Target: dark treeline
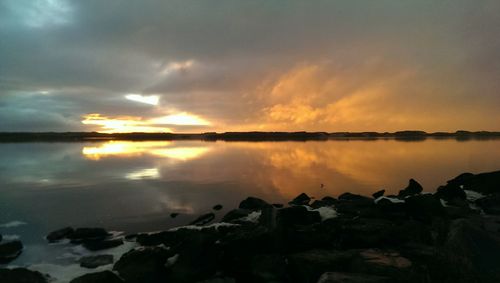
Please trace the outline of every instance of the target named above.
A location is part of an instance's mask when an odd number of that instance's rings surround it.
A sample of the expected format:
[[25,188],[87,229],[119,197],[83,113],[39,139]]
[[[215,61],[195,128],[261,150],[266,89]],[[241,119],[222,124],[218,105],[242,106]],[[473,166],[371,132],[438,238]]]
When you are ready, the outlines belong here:
[[423,140],[428,138],[441,139],[439,138],[447,139],[451,138],[459,140],[480,139],[493,139],[500,138],[500,132],[475,131],[477,132],[465,131],[428,133],[423,131],[400,131],[396,132],[336,132],[332,133],[324,132],[232,132],[218,133],[214,132],[204,133],[109,133],[87,132],[6,132],[0,133],[0,142],[19,142],[42,141],[81,141],[104,140],[130,140],[134,141],[153,140],[198,140],[215,141],[219,140],[228,141],[298,141],[317,140],[340,139],[375,139],[382,138],[402,140]]

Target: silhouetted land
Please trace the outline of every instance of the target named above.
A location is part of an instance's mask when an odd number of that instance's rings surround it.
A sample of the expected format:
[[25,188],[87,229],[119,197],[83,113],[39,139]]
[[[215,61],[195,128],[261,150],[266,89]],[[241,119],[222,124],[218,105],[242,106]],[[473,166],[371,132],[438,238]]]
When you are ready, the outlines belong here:
[[132,140],[136,141],[157,140],[198,140],[215,141],[219,140],[228,141],[297,141],[318,140],[341,139],[386,139],[409,140],[424,140],[428,138],[439,139],[455,139],[459,140],[480,139],[495,139],[500,138],[500,132],[474,131],[439,132],[429,133],[422,131],[409,131],[387,132],[382,133],[376,132],[335,132],[331,133],[325,132],[233,132],[217,133],[213,132],[205,133],[114,133],[110,134],[106,133],[90,132],[6,132],[0,133],[0,142],[63,141],[81,141],[104,140]]

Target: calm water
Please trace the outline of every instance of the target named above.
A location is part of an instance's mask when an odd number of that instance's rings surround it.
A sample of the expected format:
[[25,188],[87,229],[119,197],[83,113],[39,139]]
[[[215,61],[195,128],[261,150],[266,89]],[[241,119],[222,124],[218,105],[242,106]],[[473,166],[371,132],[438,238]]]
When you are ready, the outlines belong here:
[[[286,202],[303,191],[318,198],[328,195],[336,196],[347,191],[368,195],[382,188],[393,193],[406,186],[409,178],[414,178],[421,183],[426,191],[432,191],[449,179],[465,171],[476,173],[500,169],[500,140],[479,141],[431,140],[416,142],[405,142],[390,140],[354,141],[300,142],[210,142],[195,141],[153,142],[35,143],[0,144],[0,228],[0,233],[13,238],[20,237],[25,244],[43,244],[42,236],[51,230],[66,226],[98,226],[113,230],[130,232],[158,230],[187,223],[199,214],[210,211],[214,204],[223,204],[224,208],[219,214],[238,205],[239,201],[248,196],[257,196],[273,202]],[[18,261],[35,260],[39,253],[27,251]],[[182,213],[176,220],[169,217],[171,212]],[[5,223],[20,221],[25,223],[11,223],[5,227]]]

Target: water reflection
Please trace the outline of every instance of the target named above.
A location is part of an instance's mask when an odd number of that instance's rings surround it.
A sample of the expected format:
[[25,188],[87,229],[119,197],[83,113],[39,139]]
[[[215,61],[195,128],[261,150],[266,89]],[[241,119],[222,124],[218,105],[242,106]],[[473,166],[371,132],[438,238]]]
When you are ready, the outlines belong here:
[[[459,142],[452,140],[428,140],[421,142],[400,142],[392,140],[369,141],[281,142],[222,142],[178,141],[132,142],[112,141],[97,143],[44,143],[0,144],[0,208],[0,223],[19,220],[36,225],[41,233],[68,225],[77,226],[102,226],[112,229],[132,231],[156,230],[187,223],[198,214],[210,211],[212,206],[219,203],[224,205],[224,210],[237,206],[240,200],[251,195],[264,198],[273,202],[286,202],[303,191],[317,198],[327,195],[336,196],[346,191],[368,195],[382,188],[394,193],[405,186],[409,178],[416,178],[427,191],[432,191],[446,180],[466,171],[475,173],[500,169],[500,140]],[[172,212],[183,213],[173,220],[168,216]]]
[[81,153],[87,158],[93,160],[100,160],[101,158],[113,156],[114,157],[132,157],[147,154],[155,156],[165,157],[180,160],[187,160],[197,158],[208,152],[209,148],[207,147],[174,147],[170,148],[172,142],[161,141],[145,142],[115,141],[110,141],[97,146],[84,146]]

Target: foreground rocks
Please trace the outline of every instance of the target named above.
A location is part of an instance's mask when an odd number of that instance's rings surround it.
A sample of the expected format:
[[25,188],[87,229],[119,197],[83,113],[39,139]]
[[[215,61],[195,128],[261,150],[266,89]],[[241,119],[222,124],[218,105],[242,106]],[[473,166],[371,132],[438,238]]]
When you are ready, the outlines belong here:
[[10,262],[15,259],[22,253],[23,247],[22,243],[20,241],[16,240],[15,241],[5,242],[0,243],[0,264],[5,264]]
[[[397,196],[385,196],[385,190],[376,191],[371,197],[345,192],[337,198],[327,197],[318,200],[303,193],[291,200],[289,206],[273,205],[259,198],[249,197],[241,202],[237,208],[228,211],[222,218],[222,223],[209,224],[216,218],[213,212],[199,216],[187,226],[160,232],[139,234],[125,238],[130,241],[136,241],[139,246],[119,257],[110,271],[87,274],[70,282],[123,282],[128,283],[151,282],[394,282],[500,282],[500,216],[494,216],[500,213],[500,172],[473,175],[469,173],[458,176],[437,189],[434,194],[422,193],[423,187],[415,180],[411,179],[406,187],[400,190]],[[50,242],[68,239],[91,250],[120,245],[122,240],[114,238],[103,229],[74,229],[64,228],[46,236]],[[81,264],[91,268],[111,263],[113,258],[98,256],[82,259]]]
[[0,282],[5,283],[48,283],[48,278],[37,271],[33,271],[23,268],[6,269],[0,268]]

